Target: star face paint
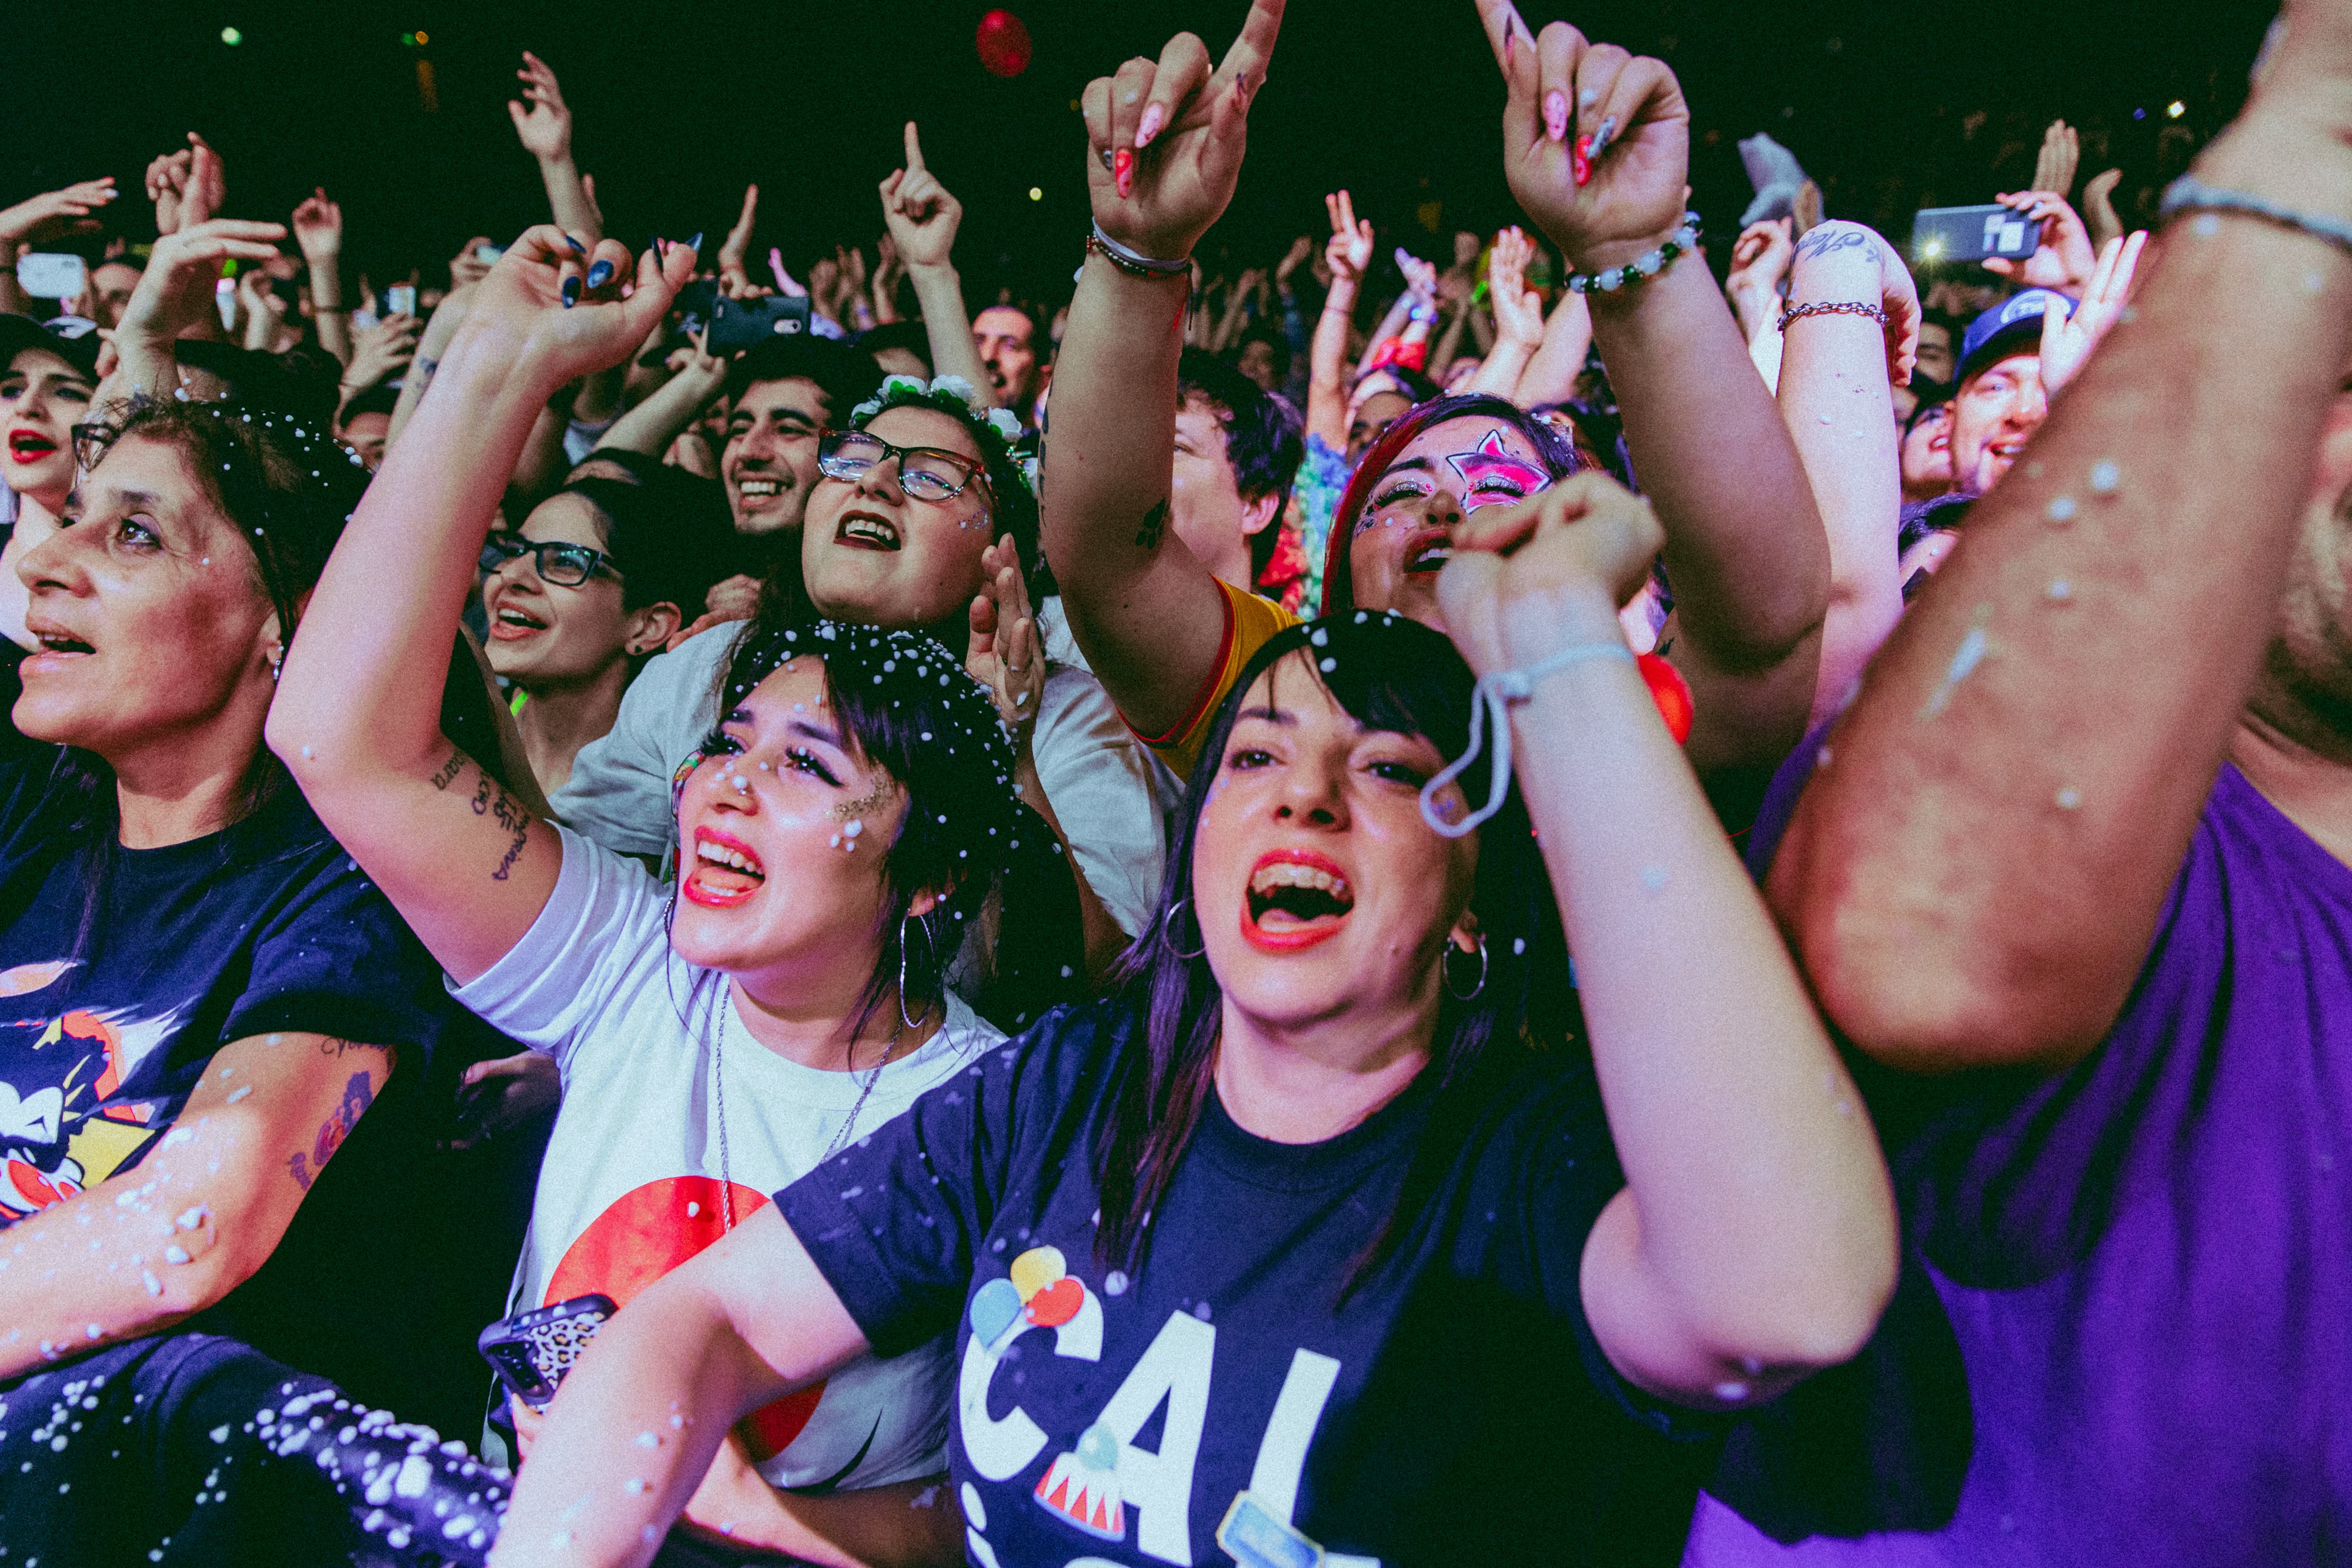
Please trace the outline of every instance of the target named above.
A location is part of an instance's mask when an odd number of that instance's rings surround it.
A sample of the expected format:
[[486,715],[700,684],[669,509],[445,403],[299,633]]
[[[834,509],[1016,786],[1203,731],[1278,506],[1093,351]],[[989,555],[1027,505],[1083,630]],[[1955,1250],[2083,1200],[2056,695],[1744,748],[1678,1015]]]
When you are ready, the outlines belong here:
[[1491,430],[1474,450],[1446,455],[1445,462],[1462,483],[1462,506],[1465,514],[1487,506],[1513,504],[1550,486],[1550,476],[1539,466],[1508,448],[1501,427]]

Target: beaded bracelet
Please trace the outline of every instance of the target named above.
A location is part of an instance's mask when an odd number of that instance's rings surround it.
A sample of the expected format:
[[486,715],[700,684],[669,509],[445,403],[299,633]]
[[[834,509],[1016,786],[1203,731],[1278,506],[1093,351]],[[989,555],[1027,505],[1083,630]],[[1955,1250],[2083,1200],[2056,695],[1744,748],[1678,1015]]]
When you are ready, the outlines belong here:
[[1087,248],[1098,254],[1118,269],[1129,275],[1148,278],[1189,277],[1192,266],[1190,258],[1170,261],[1147,257],[1108,236],[1097,223],[1087,241]]
[[1790,308],[1779,319],[1778,329],[1784,332],[1790,322],[1808,317],[1838,314],[1848,314],[1870,318],[1884,329],[1889,325],[1888,316],[1880,306],[1860,301],[1836,301],[1804,304]]
[[2207,186],[2186,173],[2168,184],[2158,205],[2160,224],[2185,211],[2227,212],[2256,217],[2299,231],[2352,252],[2352,224],[2335,218],[2300,212],[2249,193]]
[[1571,291],[1581,294],[1595,291],[1612,292],[1624,286],[1654,277],[1680,256],[1696,248],[1700,233],[1700,217],[1696,212],[1685,212],[1681,226],[1656,249],[1643,254],[1629,264],[1596,274],[1571,274],[1565,282]]

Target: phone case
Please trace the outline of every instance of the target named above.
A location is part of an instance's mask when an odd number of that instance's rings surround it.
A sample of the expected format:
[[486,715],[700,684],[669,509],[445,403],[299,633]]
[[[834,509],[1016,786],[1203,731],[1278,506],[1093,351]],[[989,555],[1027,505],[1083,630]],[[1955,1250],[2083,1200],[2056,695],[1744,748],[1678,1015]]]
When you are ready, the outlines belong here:
[[534,1408],[544,1407],[593,1336],[617,1309],[613,1300],[602,1294],[591,1294],[512,1315],[490,1325],[478,1337],[478,1349],[510,1392]]
[[1970,206],[1921,209],[1915,219],[1912,246],[1915,257],[1923,262],[1975,262],[1992,256],[2017,258],[2032,256],[2039,243],[2040,225],[2011,208],[1995,204]]

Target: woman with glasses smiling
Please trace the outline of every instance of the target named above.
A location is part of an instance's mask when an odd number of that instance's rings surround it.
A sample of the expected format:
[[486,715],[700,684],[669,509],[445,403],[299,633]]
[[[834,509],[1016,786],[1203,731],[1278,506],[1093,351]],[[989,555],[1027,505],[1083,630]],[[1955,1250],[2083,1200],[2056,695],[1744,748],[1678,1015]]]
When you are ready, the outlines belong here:
[[579,749],[612,728],[630,679],[675,632],[725,570],[728,521],[723,509],[681,511],[641,487],[610,479],[583,477],[555,493],[531,511],[519,531],[490,534],[481,551],[487,650],[492,670],[526,694],[517,716],[530,766],[543,790],[552,792],[569,779]]

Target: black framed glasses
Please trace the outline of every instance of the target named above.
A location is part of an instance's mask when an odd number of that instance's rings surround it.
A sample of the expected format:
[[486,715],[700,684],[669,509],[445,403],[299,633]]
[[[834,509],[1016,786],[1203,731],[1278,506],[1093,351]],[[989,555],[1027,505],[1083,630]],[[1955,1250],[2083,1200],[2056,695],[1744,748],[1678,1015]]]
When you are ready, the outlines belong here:
[[819,467],[827,477],[853,482],[894,457],[898,461],[901,488],[910,497],[933,502],[950,500],[978,480],[985,493],[984,471],[976,460],[940,449],[897,446],[865,431],[827,432],[820,438]]
[[600,571],[619,581],[624,576],[611,556],[587,546],[561,541],[534,542],[513,533],[493,533],[486,538],[478,561],[483,572],[494,572],[507,562],[531,554],[538,575],[547,583],[577,588]]

